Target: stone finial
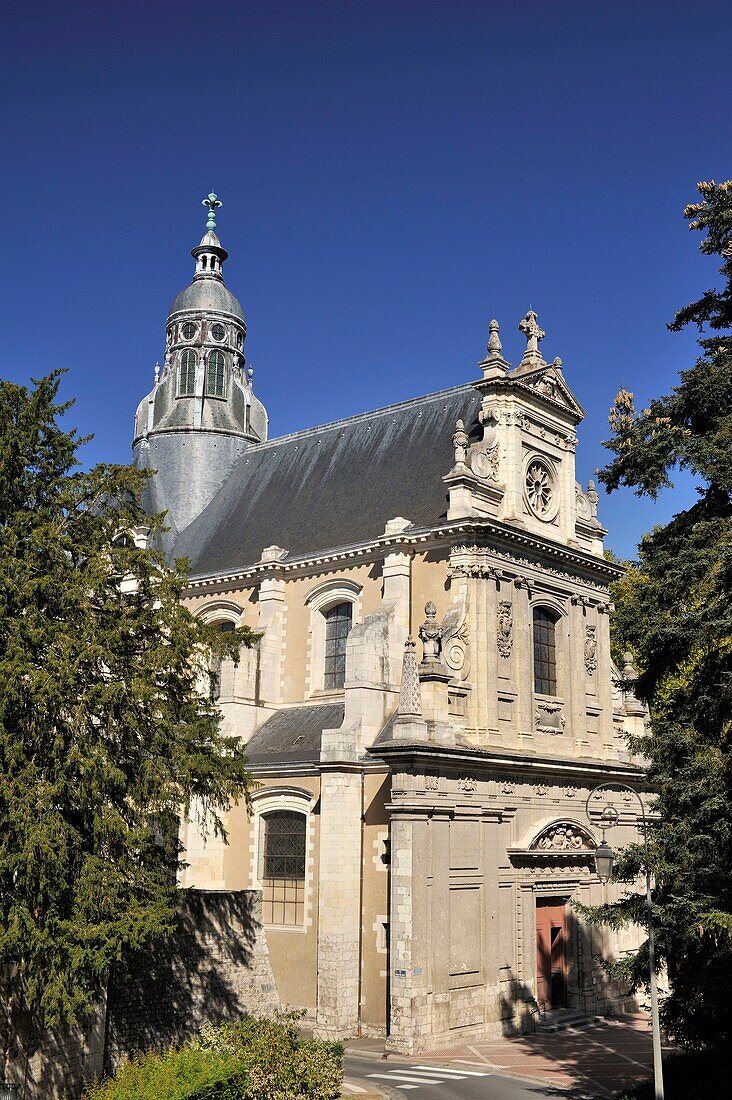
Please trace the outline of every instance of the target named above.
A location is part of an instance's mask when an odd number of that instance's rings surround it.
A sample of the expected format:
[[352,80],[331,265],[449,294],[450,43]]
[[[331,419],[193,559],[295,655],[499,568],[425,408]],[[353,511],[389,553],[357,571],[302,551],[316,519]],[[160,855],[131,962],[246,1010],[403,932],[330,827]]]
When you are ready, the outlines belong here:
[[623,680],[629,683],[634,682],[637,678],[637,672],[634,665],[632,653],[626,650],[623,655],[624,664],[622,672]]
[[423,644],[423,665],[436,664],[440,662],[442,635],[441,627],[436,620],[436,605],[430,600],[425,606],[425,620],[419,629],[419,636]]
[[399,715],[405,717],[420,717],[422,712],[420,687],[416,651],[416,642],[410,635],[405,642],[405,649],[403,657],[402,678],[398,711]]
[[534,310],[530,308],[523,320],[519,323],[518,328],[526,337],[527,341],[527,346],[524,355],[524,360],[529,356],[541,358],[538,345],[541,340],[543,340],[546,334],[540,327],[538,323],[538,316]]
[[586,496],[590,504],[591,516],[593,519],[597,519],[597,512],[599,500],[599,495],[596,489],[595,482],[589,479]]
[[157,387],[159,381],[160,375],[160,365],[157,361],[154,368],[154,383]]
[[489,327],[489,337],[487,345],[487,353],[484,359],[480,361],[479,365],[482,369],[485,377],[490,378],[505,374],[510,365],[502,356],[502,345],[499,335],[499,322],[495,319],[491,319]]
[[253,384],[254,370],[251,364],[247,370],[247,378],[249,389],[252,390],[253,388]]
[[469,438],[468,434],[465,430],[463,419],[456,420],[455,430],[452,439],[452,443],[454,450],[454,462],[456,468],[464,468],[466,464],[467,455],[469,443]]

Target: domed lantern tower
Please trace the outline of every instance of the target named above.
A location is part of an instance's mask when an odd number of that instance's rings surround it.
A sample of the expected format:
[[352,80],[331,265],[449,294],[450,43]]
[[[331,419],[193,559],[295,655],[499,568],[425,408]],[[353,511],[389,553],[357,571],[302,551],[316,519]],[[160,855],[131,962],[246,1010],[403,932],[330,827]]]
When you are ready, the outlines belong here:
[[149,484],[147,507],[154,512],[166,511],[170,542],[207,506],[244,450],[267,439],[268,420],[264,405],[253,395],[252,370],[245,371],[244,346],[247,328],[240,303],[224,283],[222,268],[228,256],[216,233],[216,211],[222,204],[213,191],[202,202],[208,211],[206,231],[199,245],[191,251],[196,263],[193,280],[173,301],[166,323],[166,347],[163,370],[156,367],[154,388],[143,400],[136,411],[133,449],[134,465],[154,471]]

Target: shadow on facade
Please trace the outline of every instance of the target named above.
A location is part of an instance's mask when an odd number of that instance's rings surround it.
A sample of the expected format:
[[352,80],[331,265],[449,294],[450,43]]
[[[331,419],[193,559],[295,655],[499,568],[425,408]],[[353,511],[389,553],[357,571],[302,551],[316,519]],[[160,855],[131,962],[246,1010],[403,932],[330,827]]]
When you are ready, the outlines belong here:
[[183,894],[179,903],[176,930],[170,938],[148,944],[144,950],[127,959],[125,965],[110,976],[105,1051],[105,1070],[111,1069],[121,1056],[137,1051],[159,1049],[188,1040],[207,1022],[214,1024],[242,1017],[248,1003],[257,1002],[256,992],[252,986],[253,954],[260,926],[257,895],[249,892],[190,891]]
[[257,891],[182,891],[179,896],[175,931],[170,937],[148,943],[144,949],[127,958],[109,977],[106,1000],[100,1002],[96,1014],[81,1027],[53,1031],[38,1029],[26,1019],[18,1022],[11,1080],[20,1085],[20,1100],[77,1100],[86,1081],[112,1072],[122,1059],[141,1051],[160,1050],[195,1036],[204,1024],[240,1019],[248,1013],[271,1014],[280,1006],[261,923],[261,893]]

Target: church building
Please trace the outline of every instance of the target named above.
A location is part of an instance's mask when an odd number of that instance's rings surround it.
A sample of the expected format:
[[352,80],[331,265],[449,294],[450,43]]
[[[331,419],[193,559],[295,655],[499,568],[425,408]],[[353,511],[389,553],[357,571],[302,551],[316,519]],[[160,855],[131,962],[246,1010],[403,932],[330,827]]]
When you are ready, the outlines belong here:
[[217,197],[211,194],[192,281],[174,300],[167,319],[164,364],[136,413],[133,448],[135,464],[152,470],[148,507],[167,512],[166,552],[191,564],[186,602],[194,613],[228,631],[243,623],[262,634],[257,644],[217,670],[223,734],[243,737],[256,787],[251,814],[242,803],[227,815],[228,843],[201,834],[195,818],[183,826],[184,886],[217,891],[261,889],[265,932],[281,1005],[302,1008],[320,1036],[384,1035],[389,1049],[410,1053],[525,1028],[546,1011],[606,1012],[622,1004],[623,991],[609,983],[600,963],[634,945],[634,940],[583,923],[572,902],[597,903],[617,896],[595,873],[594,850],[602,837],[592,806],[610,803],[618,815],[611,843],[620,847],[636,838],[636,807],[628,793],[590,795],[599,783],[644,784],[643,761],[629,755],[625,733],[644,731],[645,714],[632,691],[632,665],[619,673],[610,658],[609,586],[622,571],[604,556],[596,487],[576,480],[575,459],[583,410],[566,380],[561,359],[545,360],[540,346],[545,336],[532,309],[519,324],[526,348],[516,366],[504,358],[497,320],[490,322],[486,353],[458,386],[284,436],[273,435],[245,359],[246,324],[240,303],[224,282],[225,251],[216,232]]

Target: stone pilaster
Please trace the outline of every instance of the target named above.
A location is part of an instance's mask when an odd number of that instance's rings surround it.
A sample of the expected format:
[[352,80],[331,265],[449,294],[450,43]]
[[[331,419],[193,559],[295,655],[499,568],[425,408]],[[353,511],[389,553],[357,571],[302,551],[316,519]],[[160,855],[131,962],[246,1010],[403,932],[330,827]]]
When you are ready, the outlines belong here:
[[320,792],[321,812],[319,878],[317,1000],[316,1035],[321,1038],[339,1040],[357,1034],[359,1023],[360,928],[361,924],[362,822],[363,775],[360,769],[336,766],[322,771]]
[[428,820],[400,814],[397,807],[391,806],[391,884],[390,937],[391,975],[390,1033],[386,1044],[388,1049],[408,1054],[423,1048],[424,1040],[432,1030],[430,991],[433,985],[431,936],[432,930],[428,881],[430,870]]

